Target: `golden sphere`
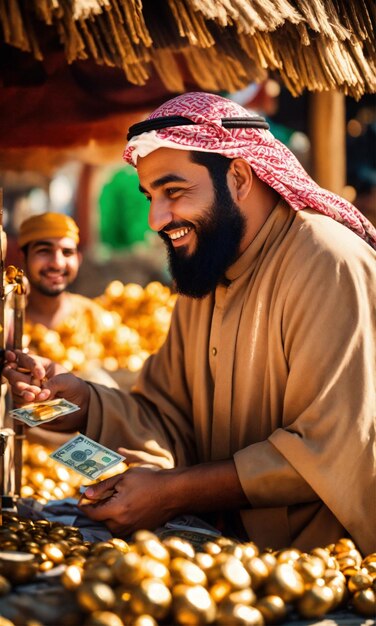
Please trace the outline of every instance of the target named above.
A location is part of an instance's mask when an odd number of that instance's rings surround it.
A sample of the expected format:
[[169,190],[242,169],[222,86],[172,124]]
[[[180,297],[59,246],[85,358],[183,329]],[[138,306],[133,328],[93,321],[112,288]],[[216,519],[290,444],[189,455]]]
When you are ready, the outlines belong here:
[[300,615],[306,619],[318,618],[322,616],[330,610],[333,604],[334,594],[331,588],[314,583],[313,585],[309,587],[299,599],[297,603],[297,609]]
[[115,594],[109,585],[101,582],[85,582],[77,590],[77,600],[80,607],[89,612],[106,610],[112,608],[115,602]]
[[292,602],[301,596],[304,592],[304,581],[301,575],[294,568],[291,564],[287,563],[276,564],[276,566],[270,574],[266,582],[266,595],[278,595],[286,602]]
[[376,613],[376,594],[374,590],[370,589],[365,589],[355,593],[352,599],[352,602],[355,612],[365,617],[375,617]]
[[199,626],[203,624],[211,623],[215,619],[216,611],[216,605],[206,588],[200,585],[194,586],[181,584],[176,586],[173,590],[172,613],[177,624],[182,624],[192,626]]
[[255,603],[255,607],[260,611],[263,616],[264,620],[266,624],[279,624],[286,620],[287,614],[287,609],[285,603],[282,598],[276,595],[268,595],[262,597]]

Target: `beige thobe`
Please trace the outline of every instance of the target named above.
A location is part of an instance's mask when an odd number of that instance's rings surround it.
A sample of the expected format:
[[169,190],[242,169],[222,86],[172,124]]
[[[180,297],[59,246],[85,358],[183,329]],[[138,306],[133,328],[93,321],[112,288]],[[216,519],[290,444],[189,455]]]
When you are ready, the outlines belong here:
[[327,544],[348,533],[365,554],[376,549],[375,432],[375,298],[375,253],[365,242],[334,220],[311,210],[295,212],[281,201],[245,252],[227,272],[228,283],[200,301],[180,296],[175,307],[168,337],[160,351],[148,359],[131,395],[92,384],[87,435],[115,449],[120,445],[129,449],[129,459],[169,467],[233,458],[250,507],[239,511],[248,536],[261,547],[295,546],[304,550]]

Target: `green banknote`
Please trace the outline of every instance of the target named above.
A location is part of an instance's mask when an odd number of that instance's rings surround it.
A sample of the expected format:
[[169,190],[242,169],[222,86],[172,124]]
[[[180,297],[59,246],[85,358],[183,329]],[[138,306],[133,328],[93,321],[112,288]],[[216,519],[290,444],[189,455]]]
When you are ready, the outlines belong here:
[[50,457],[89,479],[96,479],[105,472],[125,459],[125,457],[109,449],[81,434],[78,434],[52,453],[51,452]]

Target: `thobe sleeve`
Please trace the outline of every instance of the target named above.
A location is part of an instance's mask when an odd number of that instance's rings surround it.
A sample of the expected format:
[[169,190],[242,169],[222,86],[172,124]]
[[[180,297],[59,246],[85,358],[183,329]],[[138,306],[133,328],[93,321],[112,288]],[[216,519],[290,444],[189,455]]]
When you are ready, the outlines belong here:
[[[267,441],[252,445],[236,453],[235,460],[240,481],[251,504],[255,507],[265,507],[299,503],[315,497],[321,499],[347,530],[366,549],[375,549],[375,539],[371,529],[376,527],[375,464],[372,452],[375,427],[375,313],[376,289],[374,277],[374,257],[365,244],[362,252],[354,254],[351,245],[346,251],[346,236],[343,249],[339,255],[323,251],[302,262],[291,281],[286,287],[282,318],[282,333],[285,355],[289,370],[285,394],[282,421],[284,426],[274,431]],[[367,520],[367,524],[358,524],[361,519]]]
[[196,448],[194,440],[191,416],[191,403],[184,373],[184,345],[179,318],[179,306],[177,302],[173,315],[170,328],[166,341],[159,351],[147,360],[137,381],[129,393],[95,384],[90,385],[90,400],[86,435],[113,449],[120,447],[126,448],[126,461],[154,465],[166,468],[194,463],[196,459]]

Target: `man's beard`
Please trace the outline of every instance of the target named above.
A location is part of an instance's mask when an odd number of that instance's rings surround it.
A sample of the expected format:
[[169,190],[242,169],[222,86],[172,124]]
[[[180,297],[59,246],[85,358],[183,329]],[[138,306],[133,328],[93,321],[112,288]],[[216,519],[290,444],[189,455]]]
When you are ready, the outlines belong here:
[[226,178],[222,181],[214,181],[215,197],[206,217],[198,221],[194,227],[190,222],[180,222],[173,227],[179,227],[189,226],[195,229],[197,240],[196,251],[189,256],[184,249],[185,247],[175,249],[172,244],[167,234],[162,231],[158,233],[164,241],[168,252],[169,268],[176,285],[178,293],[195,298],[202,298],[215,289],[217,285],[224,281],[226,272],[236,259],[238,255],[241,241],[245,231],[246,221],[238,206],[233,200],[227,185]]
[[51,289],[40,284],[35,284],[34,283],[33,288],[41,294],[45,296],[52,297],[56,297],[66,290],[67,286],[68,285],[63,285],[53,289]]
[[45,296],[52,297],[56,297],[66,290],[69,284],[72,283],[72,279],[64,281],[62,284],[51,287],[38,280],[34,280],[29,278],[30,287],[41,294]]

